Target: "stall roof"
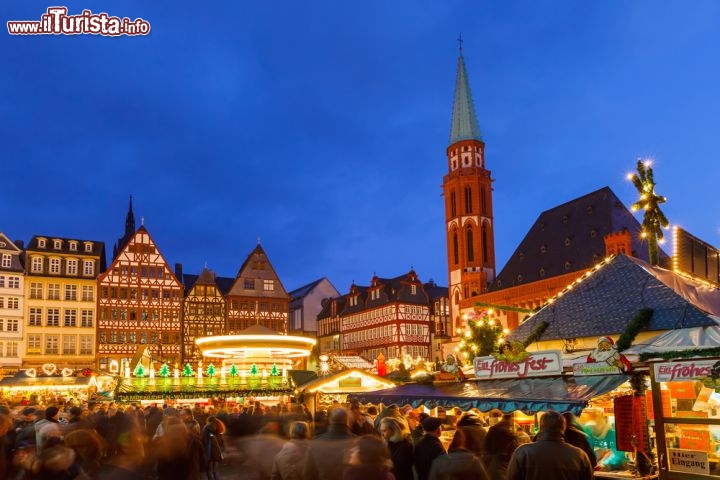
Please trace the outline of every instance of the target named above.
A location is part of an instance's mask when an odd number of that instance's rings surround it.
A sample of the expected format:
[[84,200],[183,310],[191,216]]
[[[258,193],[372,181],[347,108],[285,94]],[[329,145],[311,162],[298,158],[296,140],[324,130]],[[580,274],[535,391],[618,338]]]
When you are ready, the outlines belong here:
[[495,408],[507,413],[519,410],[527,414],[553,409],[560,412],[571,411],[578,416],[591,399],[613,390],[629,379],[626,375],[590,376],[578,377],[557,375],[559,376],[516,379],[501,379],[439,384],[407,384],[393,388],[369,393],[353,394],[348,398],[356,399],[362,403],[377,403],[402,405],[409,404],[415,407],[423,405],[429,408],[440,406],[448,408],[457,406],[464,410],[475,408],[485,412]]
[[681,352],[697,353],[697,356],[703,356],[703,350],[717,349],[720,345],[720,325],[709,326],[671,330],[640,343],[638,343],[623,351],[624,354],[635,354],[650,357],[648,358],[661,357],[666,353]]
[[7,377],[0,379],[0,388],[45,387],[51,387],[56,386],[65,387],[63,386],[85,387],[89,386],[94,378],[90,376],[70,376],[66,377],[60,376],[38,377],[17,376],[12,377]]
[[[357,368],[353,368],[347,370],[323,377],[319,377],[307,383],[300,385],[299,389],[308,392],[338,393],[375,391],[379,389],[387,388],[393,385],[393,382],[376,375]],[[342,384],[347,378],[353,378],[357,379],[359,384],[344,386]]]

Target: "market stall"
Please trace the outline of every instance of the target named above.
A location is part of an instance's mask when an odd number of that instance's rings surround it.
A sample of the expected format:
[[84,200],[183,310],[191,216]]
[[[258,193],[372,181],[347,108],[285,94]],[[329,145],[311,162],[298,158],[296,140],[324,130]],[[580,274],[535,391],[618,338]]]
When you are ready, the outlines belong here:
[[394,383],[384,378],[357,368],[353,368],[333,374],[319,377],[299,386],[298,391],[310,410],[314,412],[324,409],[328,409],[335,401],[344,403],[348,400],[348,396],[354,394],[367,393],[391,387]]
[[25,371],[20,371],[15,376],[2,378],[0,382],[0,396],[12,403],[19,403],[23,397],[29,399],[33,397],[53,397],[60,396],[66,398],[76,398],[83,401],[87,399],[98,390],[98,382],[96,377],[92,375],[88,376],[62,375],[48,375],[40,376],[29,374]]

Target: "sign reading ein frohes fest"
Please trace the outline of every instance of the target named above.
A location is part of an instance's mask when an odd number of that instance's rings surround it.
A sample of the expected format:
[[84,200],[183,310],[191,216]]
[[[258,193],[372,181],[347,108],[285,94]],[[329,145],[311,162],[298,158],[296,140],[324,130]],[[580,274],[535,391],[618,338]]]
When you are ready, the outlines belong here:
[[474,360],[474,366],[476,379],[522,378],[553,375],[561,374],[563,370],[561,352],[559,351],[550,350],[531,353],[512,360],[508,359],[498,358],[494,356],[476,357]]

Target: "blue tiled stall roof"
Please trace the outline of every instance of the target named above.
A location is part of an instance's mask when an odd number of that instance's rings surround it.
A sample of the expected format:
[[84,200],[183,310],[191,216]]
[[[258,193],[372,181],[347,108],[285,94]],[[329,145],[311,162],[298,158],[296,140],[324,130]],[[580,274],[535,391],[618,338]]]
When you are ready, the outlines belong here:
[[529,318],[509,335],[510,340],[525,340],[540,322],[547,322],[548,326],[538,340],[551,340],[621,334],[641,309],[648,308],[654,311],[645,331],[659,331],[691,327],[714,325],[713,313],[705,310],[718,302],[719,290],[705,287],[696,282],[680,278],[673,272],[649,265],[641,260],[623,255],[618,255],[567,292]]

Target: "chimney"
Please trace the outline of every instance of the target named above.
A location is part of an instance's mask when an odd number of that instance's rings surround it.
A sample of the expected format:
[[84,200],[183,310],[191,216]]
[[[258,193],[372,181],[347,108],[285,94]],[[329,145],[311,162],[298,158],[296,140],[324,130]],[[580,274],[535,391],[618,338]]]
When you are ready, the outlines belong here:
[[176,263],[175,266],[175,275],[178,280],[182,283],[184,283],[183,278],[183,268],[181,263]]

